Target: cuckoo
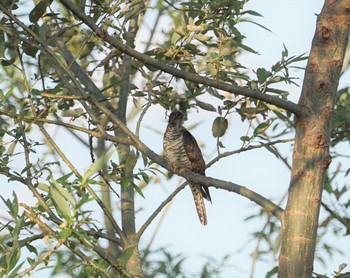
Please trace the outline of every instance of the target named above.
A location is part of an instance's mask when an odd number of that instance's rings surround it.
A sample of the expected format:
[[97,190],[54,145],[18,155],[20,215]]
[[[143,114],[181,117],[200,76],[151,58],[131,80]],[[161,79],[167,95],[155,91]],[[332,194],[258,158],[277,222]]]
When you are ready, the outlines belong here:
[[[177,111],[171,113],[169,117],[168,125],[164,134],[163,148],[166,160],[173,166],[173,168],[179,171],[191,171],[205,176],[205,163],[200,149],[195,139],[187,129],[183,127],[184,115],[182,112]],[[204,198],[211,202],[211,199],[208,187],[197,183],[190,182],[189,185],[192,192],[196,208],[201,225],[207,225],[207,217],[204,202]]]

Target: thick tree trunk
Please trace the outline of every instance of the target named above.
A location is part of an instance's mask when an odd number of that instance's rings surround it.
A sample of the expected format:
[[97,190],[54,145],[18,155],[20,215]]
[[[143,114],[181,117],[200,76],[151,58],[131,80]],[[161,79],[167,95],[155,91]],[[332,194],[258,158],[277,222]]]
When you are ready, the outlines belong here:
[[332,113],[345,51],[349,35],[349,18],[350,0],[326,0],[321,13],[318,17],[316,30],[308,63],[306,70],[302,92],[299,103],[305,110],[304,115],[297,118],[295,143],[293,155],[293,165],[287,205],[282,221],[282,242],[279,260],[279,278],[292,277],[298,278],[305,277],[312,277],[320,204],[327,168],[331,161],[329,153],[329,147]]

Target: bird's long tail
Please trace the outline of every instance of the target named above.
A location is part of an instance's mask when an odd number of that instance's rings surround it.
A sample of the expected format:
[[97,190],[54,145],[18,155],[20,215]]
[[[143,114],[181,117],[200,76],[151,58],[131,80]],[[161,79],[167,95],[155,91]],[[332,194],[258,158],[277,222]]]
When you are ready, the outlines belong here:
[[196,208],[200,222],[203,225],[207,225],[207,221],[206,208],[205,208],[203,196],[201,190],[200,185],[196,184],[190,184],[190,188],[192,192]]

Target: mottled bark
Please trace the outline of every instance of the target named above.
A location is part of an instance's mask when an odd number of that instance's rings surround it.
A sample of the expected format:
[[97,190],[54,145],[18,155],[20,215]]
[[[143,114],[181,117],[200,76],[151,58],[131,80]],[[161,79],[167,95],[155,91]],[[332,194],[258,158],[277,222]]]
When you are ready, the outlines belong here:
[[282,242],[279,260],[279,277],[293,277],[297,278],[304,277],[312,277],[313,265],[317,233],[319,211],[326,172],[331,160],[329,153],[329,146],[331,130],[331,121],[340,74],[349,34],[349,16],[350,0],[326,0],[321,13],[318,17],[316,29],[306,70],[302,93],[298,104],[307,112],[297,118],[295,143],[293,155],[293,165],[287,205],[285,212],[282,218]]

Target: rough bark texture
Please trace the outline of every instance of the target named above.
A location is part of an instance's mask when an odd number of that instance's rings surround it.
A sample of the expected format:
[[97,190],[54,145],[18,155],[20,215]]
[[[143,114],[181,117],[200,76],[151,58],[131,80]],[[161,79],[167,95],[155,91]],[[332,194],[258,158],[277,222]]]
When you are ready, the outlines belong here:
[[329,153],[329,145],[331,129],[331,119],[341,70],[345,51],[349,35],[349,16],[350,0],[326,0],[321,13],[318,17],[316,30],[308,63],[306,70],[302,92],[299,103],[306,111],[304,115],[297,118],[296,125],[296,135],[293,156],[293,165],[287,205],[285,212],[282,218],[282,242],[279,260],[279,278],[292,277],[298,278],[305,277],[312,277],[313,265],[317,233],[319,210],[326,171],[331,161]]

